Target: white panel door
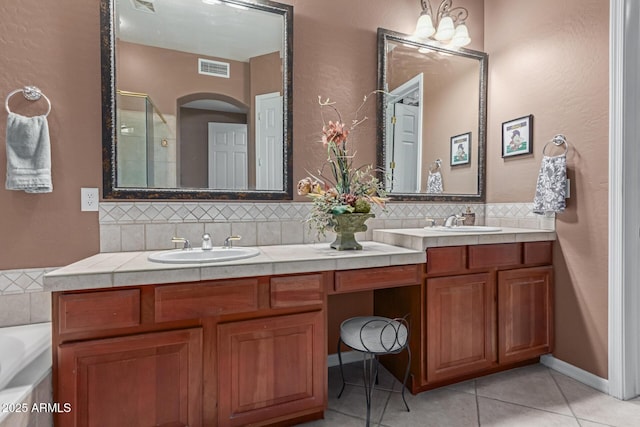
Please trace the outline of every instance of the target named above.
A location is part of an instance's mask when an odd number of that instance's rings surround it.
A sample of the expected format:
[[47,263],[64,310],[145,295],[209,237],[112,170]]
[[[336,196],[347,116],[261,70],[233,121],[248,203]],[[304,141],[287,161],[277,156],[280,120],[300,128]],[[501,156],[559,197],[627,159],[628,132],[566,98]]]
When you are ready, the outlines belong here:
[[283,191],[284,169],[283,161],[284,155],[283,128],[283,98],[278,92],[256,96],[256,190]]
[[237,124],[208,122],[208,182],[209,188],[224,190],[248,190],[247,134],[247,124]]
[[395,106],[395,113],[396,121],[394,129],[394,146],[393,148],[395,167],[393,175],[394,180],[393,185],[393,192],[404,193],[413,193],[419,191],[419,184],[418,167],[420,156],[420,152],[418,130],[418,121],[419,107],[397,103]]

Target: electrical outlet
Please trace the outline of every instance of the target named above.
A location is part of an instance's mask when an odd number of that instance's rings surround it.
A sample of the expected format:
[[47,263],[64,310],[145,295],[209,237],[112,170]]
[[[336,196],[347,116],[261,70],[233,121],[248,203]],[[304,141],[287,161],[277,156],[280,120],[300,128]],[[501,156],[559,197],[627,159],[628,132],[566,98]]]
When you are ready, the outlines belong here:
[[99,193],[98,188],[81,188],[81,211],[98,211],[99,203]]

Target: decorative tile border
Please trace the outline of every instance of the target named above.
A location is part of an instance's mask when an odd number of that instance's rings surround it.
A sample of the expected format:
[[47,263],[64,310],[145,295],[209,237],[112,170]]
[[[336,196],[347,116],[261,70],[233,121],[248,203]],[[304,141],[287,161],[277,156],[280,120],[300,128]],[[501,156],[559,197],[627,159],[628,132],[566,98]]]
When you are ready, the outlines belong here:
[[555,215],[551,214],[541,215],[533,213],[533,203],[491,203],[485,205],[485,225],[494,226],[529,228],[551,230],[555,230]]
[[[159,223],[212,222],[271,221],[287,221],[298,220],[303,221],[308,215],[312,205],[308,202],[263,203],[253,202],[215,202],[211,203],[205,202],[100,202],[99,219],[101,225],[113,225]],[[396,219],[423,218],[427,216],[440,217],[445,217],[453,213],[463,212],[467,205],[455,204],[390,203],[385,211],[376,209],[376,217],[382,219]],[[480,216],[484,216],[484,204],[472,204],[472,209]]]
[[0,327],[46,322],[51,321],[51,293],[43,290],[43,276],[56,268],[34,268],[32,269],[0,270]]
[[5,295],[18,294],[32,292],[43,292],[43,277],[45,273],[54,270],[54,268],[35,268],[33,269],[9,270],[0,270],[0,295]]

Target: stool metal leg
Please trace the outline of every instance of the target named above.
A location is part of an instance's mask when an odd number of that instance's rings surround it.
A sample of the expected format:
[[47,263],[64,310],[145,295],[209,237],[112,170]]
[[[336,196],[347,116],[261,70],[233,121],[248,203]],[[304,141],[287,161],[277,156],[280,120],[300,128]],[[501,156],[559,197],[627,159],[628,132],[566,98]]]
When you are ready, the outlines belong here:
[[366,426],[370,427],[370,420],[372,397],[373,391],[378,373],[378,361],[376,356],[371,353],[363,353],[363,374],[366,402]]
[[344,374],[342,361],[341,354],[341,348],[342,340],[343,339],[339,338],[337,346],[337,350],[339,362],[340,371],[342,380],[342,386],[340,391],[337,397],[339,399],[341,396],[345,388],[345,383],[346,385]]
[[410,410],[406,400],[405,395],[406,383],[409,375],[411,363],[411,353],[410,348],[408,345],[406,348],[408,356],[407,368],[406,369],[402,386],[402,398],[406,407],[408,412],[410,412]]

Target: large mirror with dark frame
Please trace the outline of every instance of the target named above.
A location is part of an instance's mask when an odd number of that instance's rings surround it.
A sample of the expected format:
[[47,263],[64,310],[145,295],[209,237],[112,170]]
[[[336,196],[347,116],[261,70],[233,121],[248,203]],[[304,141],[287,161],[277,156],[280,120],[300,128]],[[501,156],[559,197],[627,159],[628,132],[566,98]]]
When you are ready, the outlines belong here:
[[101,37],[103,131],[103,193],[105,198],[168,199],[222,199],[283,200],[292,199],[292,6],[264,0],[101,0]]
[[387,190],[391,198],[397,200],[451,201],[485,201],[487,81],[487,53],[466,49],[452,50],[416,41],[410,36],[384,29],[378,29],[378,89],[386,93],[378,98],[378,125],[377,164],[381,166]]

